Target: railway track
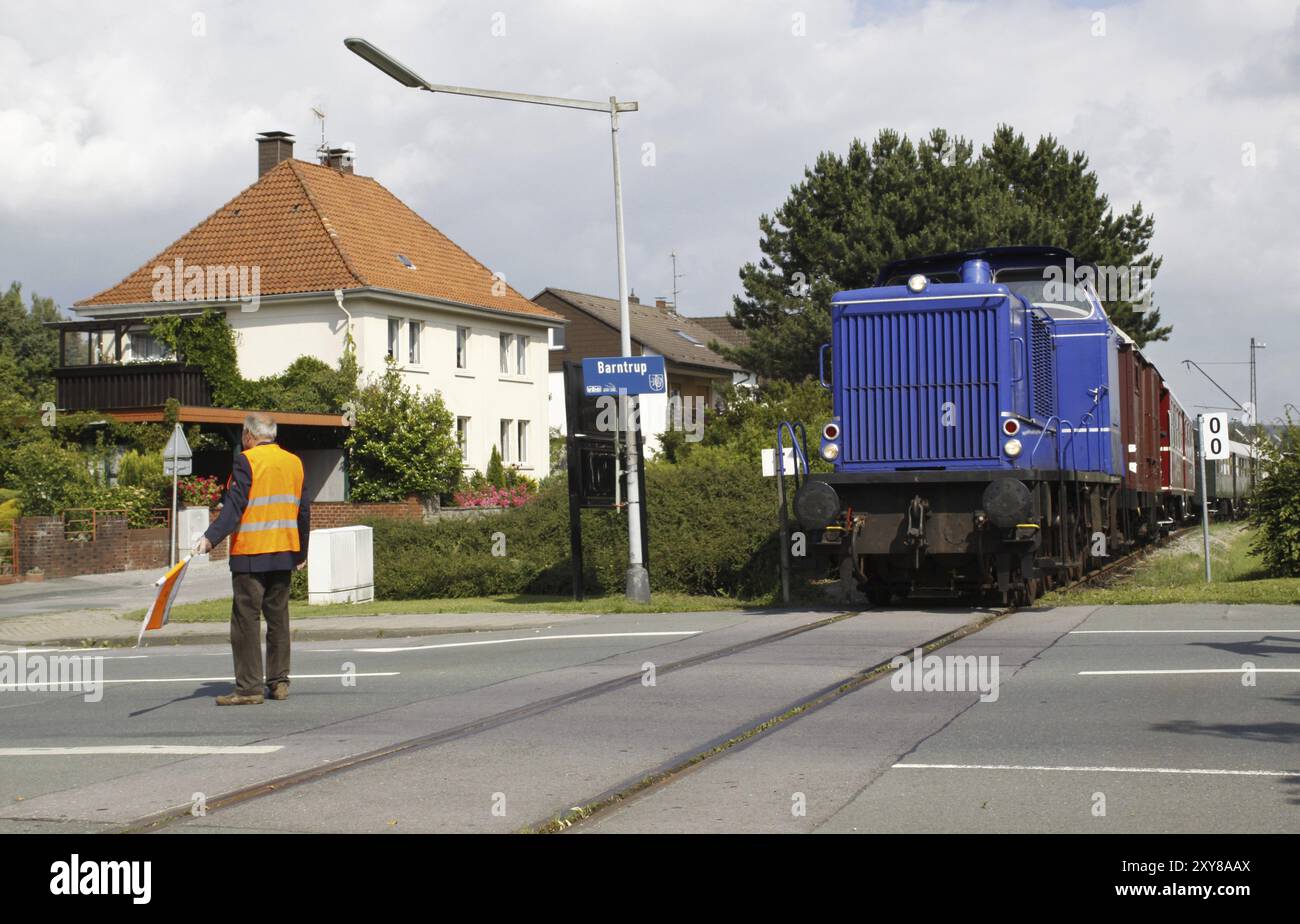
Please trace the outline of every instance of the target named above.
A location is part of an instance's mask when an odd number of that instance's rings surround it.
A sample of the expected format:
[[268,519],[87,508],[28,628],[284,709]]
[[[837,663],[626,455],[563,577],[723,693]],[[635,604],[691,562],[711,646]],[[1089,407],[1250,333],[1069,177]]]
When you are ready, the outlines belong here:
[[[572,803],[570,807],[518,829],[517,833],[558,833],[569,831],[615,806],[624,805],[672,783],[737,746],[750,743],[775,732],[804,715],[810,714],[893,672],[892,662],[899,656],[910,658],[918,646],[925,655],[980,631],[1025,607],[995,607],[974,621],[899,652],[783,706],[601,792]],[[210,797],[206,803],[208,814],[393,758],[459,740],[641,683],[642,673],[636,672],[493,714],[450,728],[408,739]],[[865,610],[839,613],[812,622],[661,665],[656,670],[661,675],[682,671],[801,635],[857,617]],[[181,805],[134,820],[116,829],[114,833],[151,833],[190,816],[190,805]],[[1088,584],[1134,562],[1185,532],[1180,530],[1157,543],[1134,552],[1059,589],[1066,590]]]

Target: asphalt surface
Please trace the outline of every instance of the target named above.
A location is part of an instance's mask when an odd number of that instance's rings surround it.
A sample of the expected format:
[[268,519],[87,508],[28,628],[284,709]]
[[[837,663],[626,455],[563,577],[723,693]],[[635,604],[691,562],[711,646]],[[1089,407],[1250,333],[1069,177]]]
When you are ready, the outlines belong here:
[[[147,608],[158,594],[155,583],[168,569],[160,568],[50,579],[38,582],[24,581],[0,586],[0,621],[42,614],[87,611],[123,612]],[[178,604],[228,597],[230,593],[230,574],[227,562],[194,563],[187,572],[177,598]]]
[[[1289,607],[1070,607],[1013,614],[932,653],[995,669],[996,689],[905,691],[889,673],[825,706],[779,723],[656,785],[634,792],[639,781],[733,739],[862,670],[989,615],[974,610],[871,610],[773,641],[765,638],[832,618],[832,612],[736,612],[586,617],[536,628],[378,641],[297,644],[291,699],[251,707],[213,708],[212,697],[231,688],[228,647],[192,645],[105,653],[103,699],[89,703],[81,693],[0,690],[0,831],[104,831],[275,778],[425,736],[440,735],[435,742],[162,827],[167,832],[300,831],[516,831],[618,791],[630,796],[570,829],[579,832],[754,831],[777,832],[998,831],[1300,831],[1300,609]],[[69,749],[106,748],[236,748],[230,753],[111,753]]]

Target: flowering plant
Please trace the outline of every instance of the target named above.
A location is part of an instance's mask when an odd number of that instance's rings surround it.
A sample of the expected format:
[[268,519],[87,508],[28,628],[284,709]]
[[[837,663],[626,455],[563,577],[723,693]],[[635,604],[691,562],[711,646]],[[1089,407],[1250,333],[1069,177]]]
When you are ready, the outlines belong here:
[[455,492],[452,497],[457,507],[519,507],[533,499],[535,495],[528,484],[522,482],[511,487],[504,488],[488,485],[479,488]]
[[217,478],[213,476],[188,476],[178,480],[178,493],[185,506],[212,507],[220,502],[222,491],[221,486]]

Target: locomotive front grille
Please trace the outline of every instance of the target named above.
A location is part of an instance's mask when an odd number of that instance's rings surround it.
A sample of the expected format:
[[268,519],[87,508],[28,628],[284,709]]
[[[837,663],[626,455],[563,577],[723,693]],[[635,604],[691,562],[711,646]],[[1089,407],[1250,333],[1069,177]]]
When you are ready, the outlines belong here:
[[836,365],[842,377],[842,416],[845,463],[941,464],[959,460],[997,460],[997,309],[994,302],[987,307],[932,309],[842,315],[838,346],[844,351]]

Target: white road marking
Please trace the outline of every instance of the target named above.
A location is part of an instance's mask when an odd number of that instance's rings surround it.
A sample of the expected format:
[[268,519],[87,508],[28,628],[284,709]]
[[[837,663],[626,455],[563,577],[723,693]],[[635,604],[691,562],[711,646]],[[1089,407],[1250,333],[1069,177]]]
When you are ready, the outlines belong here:
[[1291,634],[1300,635],[1300,628],[1282,629],[1270,628],[1252,629],[1211,629],[1198,628],[1194,629],[1139,629],[1073,630],[1067,634],[1073,635],[1100,634],[1237,634]]
[[895,763],[892,769],[930,769],[1008,771],[1027,771],[1137,773],[1231,776],[1270,777],[1285,777],[1300,776],[1300,771],[1208,769],[1095,766],[1049,766],[1025,765],[940,764]]
[[[102,684],[208,682],[234,682],[232,675],[222,677],[189,677],[106,679],[93,682]],[[382,677],[397,676],[400,672],[370,672],[315,674],[290,674],[290,680],[342,678],[347,677]],[[23,683],[7,684],[0,684],[0,691],[38,691],[53,687],[61,688],[69,685],[65,682],[32,684]],[[84,681],[81,686],[93,685],[91,681]]]
[[1185,675],[1208,674],[1239,674],[1248,672],[1257,673],[1276,673],[1289,674],[1300,673],[1300,668],[1242,668],[1203,669],[1170,669],[1081,671],[1077,672],[1079,676],[1110,676],[1133,675]]
[[[25,649],[27,650],[9,651],[0,651],[0,655],[16,654],[33,655],[38,655],[62,653],[58,650]],[[92,655],[103,660],[125,660],[146,659],[147,655],[101,655]],[[104,651],[107,649],[75,649],[67,651]]]
[[482,646],[541,641],[612,638],[690,636],[700,634],[702,630],[672,631],[576,634],[541,636],[448,643],[412,646],[344,649],[350,651],[368,653],[387,653]]
[[49,756],[151,755],[175,756],[202,755],[249,755],[268,754],[284,749],[281,745],[208,746],[186,745],[115,745],[107,746],[33,747],[0,748],[0,757]]

